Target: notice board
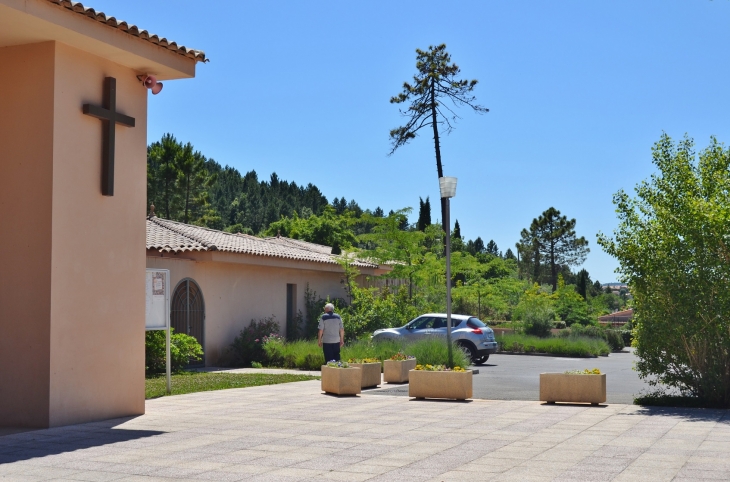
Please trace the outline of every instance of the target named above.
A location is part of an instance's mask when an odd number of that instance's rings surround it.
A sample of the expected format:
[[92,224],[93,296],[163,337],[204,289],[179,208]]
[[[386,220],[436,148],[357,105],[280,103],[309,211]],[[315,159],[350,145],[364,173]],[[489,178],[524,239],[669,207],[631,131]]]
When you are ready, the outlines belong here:
[[146,271],[146,330],[165,330],[169,328],[169,283],[170,277],[169,270],[148,268]]

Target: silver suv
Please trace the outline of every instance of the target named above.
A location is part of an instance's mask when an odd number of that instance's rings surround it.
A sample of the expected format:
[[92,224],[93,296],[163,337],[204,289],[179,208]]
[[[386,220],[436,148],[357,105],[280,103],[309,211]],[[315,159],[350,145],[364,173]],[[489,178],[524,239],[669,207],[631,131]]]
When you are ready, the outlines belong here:
[[[452,340],[469,354],[473,364],[480,365],[486,362],[490,355],[498,351],[493,330],[487,326],[478,318],[465,315],[452,315]],[[372,338],[374,342],[388,339],[413,341],[436,336],[446,338],[447,334],[447,318],[445,313],[430,313],[419,316],[402,327],[375,330]]]

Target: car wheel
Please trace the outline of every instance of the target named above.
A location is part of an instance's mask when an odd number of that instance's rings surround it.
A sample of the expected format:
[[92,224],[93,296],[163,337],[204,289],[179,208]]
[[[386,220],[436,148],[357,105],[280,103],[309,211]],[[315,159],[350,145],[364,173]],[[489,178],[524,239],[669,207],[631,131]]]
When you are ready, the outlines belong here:
[[488,354],[486,355],[484,355],[472,360],[474,365],[482,365],[488,360],[489,356]]
[[469,343],[464,342],[460,342],[462,343],[459,343],[459,347],[466,352],[470,360],[470,363],[474,363],[474,361],[477,357],[476,356],[476,350],[474,346]]

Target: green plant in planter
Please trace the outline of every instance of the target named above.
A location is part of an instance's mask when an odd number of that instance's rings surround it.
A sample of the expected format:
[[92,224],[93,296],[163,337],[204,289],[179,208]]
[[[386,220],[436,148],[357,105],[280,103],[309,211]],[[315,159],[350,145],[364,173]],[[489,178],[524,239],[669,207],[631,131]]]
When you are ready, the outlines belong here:
[[563,373],[567,374],[588,375],[600,375],[601,373],[599,369],[597,368],[593,368],[595,369],[574,370],[568,370]]
[[461,366],[456,366],[452,369],[444,365],[432,365],[428,364],[424,365],[418,364],[420,365],[416,365],[415,370],[422,371],[445,371],[464,372],[467,370]]
[[400,351],[390,357],[389,360],[398,361],[403,361],[415,359],[415,357],[410,355],[405,355],[402,351],[401,353]]
[[344,361],[330,361],[328,362],[327,362],[326,366],[332,368],[350,368],[349,363]]
[[362,358],[360,359],[349,359],[348,362],[351,363],[363,364],[368,363],[380,363],[380,360],[376,358]]

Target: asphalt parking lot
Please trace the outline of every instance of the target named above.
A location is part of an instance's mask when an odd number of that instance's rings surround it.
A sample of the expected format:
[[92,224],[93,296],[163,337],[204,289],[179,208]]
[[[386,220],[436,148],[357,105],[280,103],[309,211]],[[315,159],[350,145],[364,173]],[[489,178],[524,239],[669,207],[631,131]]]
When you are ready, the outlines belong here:
[[[473,398],[497,400],[514,400],[535,401],[539,400],[539,374],[545,372],[563,372],[567,370],[590,368],[597,368],[607,375],[607,403],[631,404],[635,395],[650,389],[649,383],[640,379],[637,372],[633,370],[634,364],[637,359],[632,349],[626,349],[620,353],[613,353],[606,357],[588,358],[575,358],[533,355],[493,354],[486,364],[474,368],[479,370],[479,374],[473,376]],[[408,396],[408,385],[383,384],[380,389],[366,390],[368,394]]]

